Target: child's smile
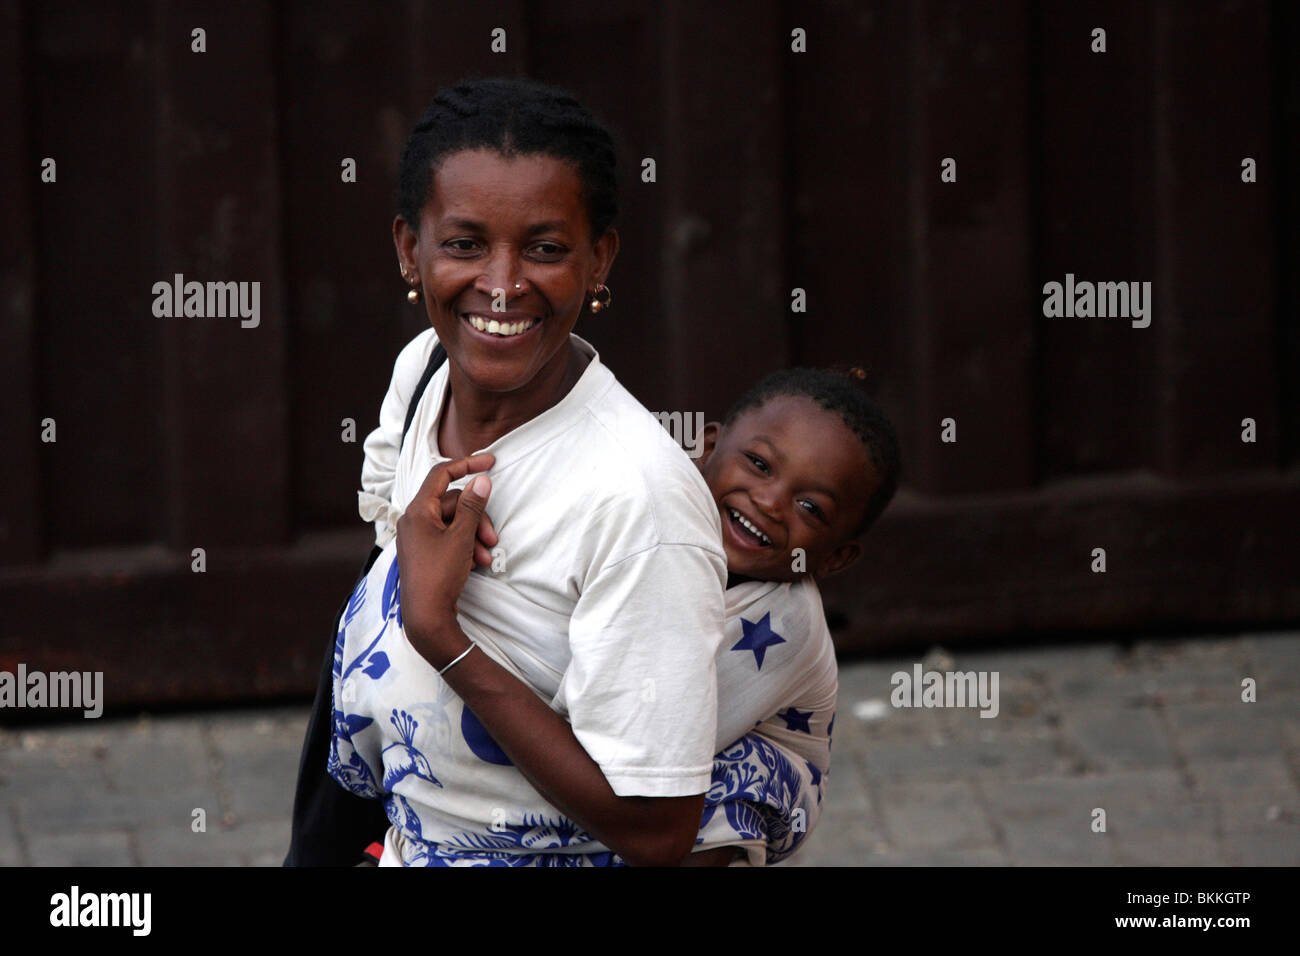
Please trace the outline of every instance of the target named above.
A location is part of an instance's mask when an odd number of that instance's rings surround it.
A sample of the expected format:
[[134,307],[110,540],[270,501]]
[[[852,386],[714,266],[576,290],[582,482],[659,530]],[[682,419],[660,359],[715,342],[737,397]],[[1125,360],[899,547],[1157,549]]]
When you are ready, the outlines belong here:
[[729,516],[731,520],[728,530],[738,546],[748,549],[760,549],[773,546],[771,537],[764,532],[758,522],[751,519],[734,507],[724,506],[725,514]]

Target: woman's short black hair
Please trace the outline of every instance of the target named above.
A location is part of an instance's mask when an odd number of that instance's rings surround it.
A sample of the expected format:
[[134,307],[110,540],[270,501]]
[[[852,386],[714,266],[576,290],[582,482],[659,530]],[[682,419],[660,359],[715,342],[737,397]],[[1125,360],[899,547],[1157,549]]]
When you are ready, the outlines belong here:
[[777,396],[801,396],[809,398],[828,411],[838,414],[846,426],[863,442],[879,479],[879,484],[866,504],[864,516],[852,534],[856,537],[862,535],[886,508],[897,490],[901,469],[901,456],[896,430],[881,408],[865,394],[862,380],[866,375],[859,369],[848,370],[799,367],[776,371],[768,375],[742,395],[727,413],[723,426],[730,426],[743,412],[761,407]]
[[434,170],[447,155],[464,150],[490,148],[508,157],[518,155],[544,155],[572,162],[578,168],[594,242],[602,236],[616,218],[618,212],[615,150],[612,135],[568,91],[523,77],[470,78],[440,90],[414,128],[403,149],[398,177],[397,212],[412,228],[418,230],[421,210],[426,203]]

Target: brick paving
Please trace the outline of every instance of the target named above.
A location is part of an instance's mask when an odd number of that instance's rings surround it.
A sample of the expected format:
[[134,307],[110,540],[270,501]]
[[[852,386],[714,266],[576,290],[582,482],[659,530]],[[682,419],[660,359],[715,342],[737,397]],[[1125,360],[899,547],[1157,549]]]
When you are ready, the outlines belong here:
[[[998,672],[999,716],[981,719],[977,709],[897,708],[890,705],[892,673],[911,670],[916,657],[844,662],[827,803],[819,828],[788,865],[1297,865],[1300,855],[1300,633],[1142,641],[1127,648],[1108,643],[948,653],[936,648],[922,659],[927,670]],[[298,753],[308,709],[296,706],[115,720],[90,720],[33,729],[0,729],[0,865],[279,865],[285,852]],[[1241,701],[1241,684],[1247,676],[1256,680],[1257,702]],[[1105,811],[1105,832],[1093,830],[1099,811]]]

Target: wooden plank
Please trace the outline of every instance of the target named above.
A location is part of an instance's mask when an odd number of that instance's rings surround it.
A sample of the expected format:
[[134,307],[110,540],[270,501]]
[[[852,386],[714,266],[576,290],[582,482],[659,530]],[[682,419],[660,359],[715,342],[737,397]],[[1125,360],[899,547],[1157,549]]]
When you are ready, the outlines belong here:
[[664,134],[653,155],[658,156],[658,182],[652,188],[665,208],[662,281],[669,336],[665,374],[670,385],[669,408],[718,414],[763,372],[788,365],[787,319],[790,299],[784,273],[783,207],[784,105],[781,77],[790,49],[782,5],[772,2],[710,6],[671,0],[662,11],[660,92]]
[[674,389],[665,373],[669,360],[669,342],[675,328],[666,312],[663,286],[665,218],[663,183],[644,184],[640,177],[641,158],[651,156],[663,163],[663,102],[656,82],[610,82],[612,76],[655,78],[660,72],[661,30],[654,13],[636,0],[580,0],[562,4],[533,4],[530,9],[529,75],[570,90],[611,131],[617,152],[620,212],[616,225],[622,245],[608,281],[614,300],[610,311],[594,316],[584,312],[574,331],[592,343],[622,384],[651,409],[671,409],[681,402],[681,389]]
[[[960,493],[1028,487],[1034,481],[1033,362],[1034,297],[1030,289],[1027,102],[1029,97],[1027,12],[1024,4],[948,2],[913,4],[906,34],[911,113],[907,172],[911,292],[909,302],[916,430],[912,435],[910,484],[931,493]],[[957,182],[940,181],[941,161],[956,160]],[[957,442],[941,442],[941,421],[955,419]]]
[[1300,275],[1300,231],[1294,227],[1300,220],[1300,186],[1293,175],[1283,175],[1282,170],[1294,170],[1300,160],[1300,60],[1293,53],[1300,45],[1300,7],[1280,0],[1272,5],[1273,21],[1271,58],[1274,95],[1273,126],[1276,175],[1273,179],[1277,203],[1274,216],[1274,239],[1277,251],[1277,266],[1275,270],[1276,315],[1279,343],[1276,368],[1280,391],[1280,458],[1288,466],[1300,463],[1300,377],[1295,374],[1300,365],[1300,297],[1294,277]]
[[[259,316],[156,318],[165,338],[166,453],[168,542],[187,555],[191,548],[234,543],[279,542],[288,534],[289,435],[279,181],[282,167],[278,144],[278,91],[275,72],[279,43],[274,5],[268,1],[231,7],[211,0],[181,9],[162,1],[154,4],[157,97],[157,201],[160,218],[155,281],[237,282],[250,293],[258,282]],[[207,31],[206,53],[191,52],[191,31],[199,26]]]
[[[410,47],[393,41],[411,29],[404,6],[296,1],[285,8],[279,72],[283,101],[279,114],[282,155],[293,158],[291,175],[283,176],[285,307],[293,345],[287,360],[292,419],[291,506],[296,531],[355,525],[363,440],[376,423],[398,351],[427,325],[425,312],[408,304],[391,237],[397,169],[401,150],[414,119],[406,114]],[[343,158],[356,160],[356,182],[342,182]],[[354,443],[343,441],[343,419],[355,422]],[[387,61],[388,70],[374,68]]]
[[161,535],[163,488],[158,449],[162,445],[159,329],[151,311],[151,285],[157,278],[152,182],[150,10],[140,5],[30,4],[29,92],[32,152],[57,162],[57,183],[38,185],[35,207],[37,280],[34,302],[40,416],[56,419],[58,443],[43,448],[43,516],[50,549],[142,543]]
[[[1151,43],[1143,5],[1116,0],[1084,4],[1055,0],[1043,5],[1038,19],[1041,79],[1036,85],[1041,126],[1031,141],[1040,144],[1033,160],[1039,168],[1038,248],[1034,282],[1039,329],[1040,388],[1038,394],[1040,472],[1043,479],[1156,466],[1160,454],[1157,381],[1158,339],[1151,329],[1136,329],[1123,319],[1042,317],[1042,286],[1049,281],[1065,283],[1067,273],[1086,281],[1152,281],[1156,303],[1163,303],[1166,290],[1157,283],[1155,250],[1171,240],[1152,222],[1148,157],[1152,156],[1150,87]],[[1091,53],[1093,28],[1106,29],[1107,53]]]
[[[525,0],[494,0],[462,5],[440,4],[432,5],[420,0],[407,0],[406,37],[410,44],[408,57],[411,67],[408,88],[408,108],[414,123],[439,87],[473,75],[513,75],[528,73],[532,48],[530,20],[533,12]],[[503,53],[492,51],[492,30],[505,29],[506,48]]]
[[[161,546],[97,551],[56,560],[47,566],[0,572],[0,604],[6,608],[6,626],[0,633],[0,669],[13,672],[20,661],[33,670],[103,671],[106,713],[125,713],[142,706],[243,702],[311,694],[331,631],[332,615],[346,598],[372,541],[368,531],[361,529],[304,537],[290,548],[214,548],[209,553],[206,573],[193,573],[189,557]],[[23,713],[5,708],[0,723],[23,719]]]
[[[1300,622],[1300,555],[1294,547],[1294,528],[1300,525],[1300,478],[1262,475],[1183,484],[1142,477],[1078,480],[1028,494],[990,496],[935,505],[904,494],[863,541],[867,550],[859,564],[824,583],[822,597],[840,649],[846,652],[882,652],[997,639],[1035,643],[1070,634],[1092,639],[1102,632],[1273,626]],[[1093,548],[1106,549],[1106,573],[1091,571]]]
[[33,194],[44,186],[39,181],[39,169],[28,138],[28,112],[26,36],[27,20],[20,0],[4,0],[0,5],[0,128],[7,130],[8,148],[0,152],[0,179],[8,184],[6,227],[0,235],[0,362],[0,379],[4,384],[0,418],[0,484],[7,492],[0,510],[0,564],[19,564],[37,560],[42,548],[40,522],[43,495],[40,486],[41,451],[40,422],[45,415],[38,409],[35,374],[37,361],[35,329],[36,271]]
[[[1275,184],[1287,174],[1274,159],[1270,141],[1273,95],[1270,89],[1269,10],[1263,3],[1237,6],[1159,3],[1152,6],[1153,158],[1153,214],[1160,240],[1157,291],[1150,330],[1158,343],[1159,404],[1143,414],[1156,413],[1160,423],[1159,468],[1170,475],[1222,473],[1273,467],[1278,459],[1279,435],[1274,297],[1275,239],[1272,228]],[[1259,166],[1258,182],[1242,182],[1242,158],[1250,156]],[[1242,419],[1251,416],[1258,424],[1255,443],[1241,441]]]
[[[1187,484],[1152,479],[1092,480],[1058,485],[1039,492],[977,497],[976,502],[943,503],[905,493],[866,538],[867,554],[853,569],[823,582],[823,599],[840,653],[900,653],[997,639],[1033,643],[1118,632],[1270,627],[1300,622],[1300,558],[1290,532],[1300,521],[1300,479],[1263,476]],[[0,606],[6,607],[6,627],[0,634],[0,669],[13,669],[19,661],[39,670],[103,670],[109,709],[122,713],[133,707],[262,699],[310,693],[329,632],[331,615],[346,596],[369,544],[365,529],[306,536],[291,548],[214,548],[205,575],[191,573],[187,559],[161,548],[64,558],[47,567],[0,571]],[[1090,571],[1093,547],[1107,548],[1107,573]]]
[[[806,291],[808,313],[790,312],[790,288],[784,289],[791,365],[858,365],[870,371],[873,395],[890,414],[899,431],[905,465],[905,481],[915,480],[914,462],[919,441],[933,441],[937,431],[927,427],[923,438],[918,431],[911,343],[913,335],[907,193],[902,184],[909,180],[908,128],[913,121],[904,36],[906,6],[893,4],[862,5],[850,12],[826,3],[802,6],[783,26],[807,31],[808,53],[787,55],[785,71],[788,134],[785,146],[788,234],[786,284]],[[844,96],[827,95],[828,77],[844,77]]]

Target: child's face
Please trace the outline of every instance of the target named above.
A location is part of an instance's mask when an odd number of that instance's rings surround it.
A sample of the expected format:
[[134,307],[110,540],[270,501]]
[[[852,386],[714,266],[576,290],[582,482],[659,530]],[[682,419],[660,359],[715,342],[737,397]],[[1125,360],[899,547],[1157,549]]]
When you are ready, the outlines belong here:
[[[724,430],[715,422],[706,426],[700,468],[719,507],[729,571],[761,580],[788,581],[799,579],[804,570],[823,577],[850,566],[861,553],[853,534],[880,479],[862,442],[837,415],[804,396],[776,396],[760,407],[749,409]],[[761,538],[745,527],[745,521],[757,528]],[[804,561],[799,563],[796,549],[802,549]]]

